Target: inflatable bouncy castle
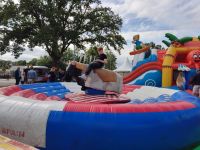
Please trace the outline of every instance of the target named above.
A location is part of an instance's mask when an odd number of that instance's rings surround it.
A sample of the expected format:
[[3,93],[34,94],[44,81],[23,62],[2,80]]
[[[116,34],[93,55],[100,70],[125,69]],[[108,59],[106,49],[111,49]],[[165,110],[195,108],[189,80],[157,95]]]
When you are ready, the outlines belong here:
[[122,94],[118,95],[88,95],[80,92],[80,87],[72,83],[37,83],[37,84],[6,87],[0,90],[0,134],[33,146],[43,150],[67,150],[80,150],[84,149],[91,150],[108,150],[112,149],[119,150],[144,150],[148,149],[159,150],[174,150],[188,148],[194,146],[200,142],[200,102],[198,98],[184,92],[176,90],[145,86],[136,86],[124,85],[122,88]]
[[[136,63],[133,67],[131,73],[126,76],[125,76],[123,80],[125,84],[138,85],[147,85],[161,87],[170,87],[175,85],[177,76],[178,76],[178,72],[182,70],[184,73],[186,80],[186,85],[190,84],[189,83],[190,78],[196,74],[196,70],[198,70],[200,66],[199,54],[200,52],[200,38],[190,37],[186,37],[179,39],[175,36],[173,34],[167,33],[166,36],[170,41],[170,42],[164,40],[163,42],[168,46],[167,50],[163,50],[151,49],[151,54],[148,58],[144,58]],[[130,54],[132,55],[136,55],[140,53],[140,52],[143,53],[143,49],[139,49],[139,50],[131,52]]]
[[[94,92],[85,93],[81,91],[81,87],[74,82],[35,83],[35,84],[11,86],[0,88],[0,134],[43,150],[140,150],[168,150],[191,149],[200,144],[200,99],[183,91],[165,88],[139,85],[121,84],[122,79],[116,74],[101,68],[100,70],[96,70],[88,77],[86,86]],[[172,86],[174,81],[173,78],[176,74],[177,69],[184,68],[189,74],[199,66],[194,56],[198,53],[191,53],[196,49],[192,38],[192,46],[187,42],[180,47],[170,46],[167,51],[159,51],[151,52],[151,56],[147,57],[148,63],[138,62],[134,71],[124,80],[132,84],[147,81],[143,79],[155,80],[151,82],[158,84],[157,79],[158,79],[160,86]],[[73,67],[84,69],[85,65],[76,62]],[[172,78],[166,79],[162,72],[169,74],[171,73]],[[93,91],[98,90],[105,91],[100,95]],[[183,62],[182,58],[187,56],[188,59]],[[179,61],[181,61],[182,67],[179,67]],[[96,81],[94,76],[98,77]],[[186,67],[191,68],[189,71]]]

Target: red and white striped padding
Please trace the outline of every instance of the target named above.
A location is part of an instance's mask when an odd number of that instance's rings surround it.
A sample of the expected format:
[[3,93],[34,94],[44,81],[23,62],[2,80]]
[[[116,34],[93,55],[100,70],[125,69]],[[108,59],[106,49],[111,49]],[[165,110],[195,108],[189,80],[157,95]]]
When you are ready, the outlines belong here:
[[100,103],[98,104],[102,103],[106,104],[115,103],[126,103],[130,101],[130,100],[124,97],[120,97],[117,95],[94,95],[78,94],[67,94],[64,98],[70,102],[79,103]]

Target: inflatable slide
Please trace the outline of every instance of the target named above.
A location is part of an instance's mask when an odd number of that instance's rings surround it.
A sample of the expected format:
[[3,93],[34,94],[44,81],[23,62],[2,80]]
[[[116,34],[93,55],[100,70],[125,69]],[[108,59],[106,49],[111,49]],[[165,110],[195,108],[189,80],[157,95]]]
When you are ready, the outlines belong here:
[[[176,36],[166,32],[166,36],[170,41],[171,42],[163,41],[168,47],[166,50],[155,50],[151,49],[151,55],[147,58],[142,59],[144,60],[137,61],[137,63],[133,65],[132,72],[126,76],[124,77],[123,82],[126,84],[135,85],[133,84],[140,85],[148,85],[160,87],[171,87],[176,85],[176,80],[178,75],[180,71],[182,71],[186,80],[186,90],[189,86],[189,82],[192,77],[196,74],[196,71],[200,69],[200,41],[198,36],[198,38],[194,37],[186,37],[178,39]],[[129,53],[132,54],[137,55],[134,50],[133,52]]]

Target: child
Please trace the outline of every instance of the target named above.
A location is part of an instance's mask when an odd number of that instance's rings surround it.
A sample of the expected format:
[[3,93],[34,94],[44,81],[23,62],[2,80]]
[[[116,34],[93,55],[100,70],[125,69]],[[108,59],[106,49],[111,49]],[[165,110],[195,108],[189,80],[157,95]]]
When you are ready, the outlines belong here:
[[107,65],[108,60],[107,62],[107,57],[105,53],[104,55],[103,48],[98,48],[97,50],[98,54],[97,59],[93,62],[89,64],[86,70],[85,74],[84,74],[81,76],[80,77],[84,79],[85,81],[87,77],[93,69],[97,69],[102,68],[106,63]]
[[185,84],[186,82],[183,72],[179,72],[178,76],[176,80],[176,83],[177,87],[181,90],[185,90]]

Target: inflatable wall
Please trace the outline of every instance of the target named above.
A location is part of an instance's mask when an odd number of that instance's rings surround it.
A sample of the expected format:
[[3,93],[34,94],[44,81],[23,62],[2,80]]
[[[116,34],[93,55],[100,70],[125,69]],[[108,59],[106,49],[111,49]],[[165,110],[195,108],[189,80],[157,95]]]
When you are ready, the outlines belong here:
[[[144,86],[137,86],[123,85],[123,94],[117,96],[109,95],[104,95],[100,96],[96,95],[78,94],[75,89],[79,88],[71,83],[50,83],[48,84],[38,84],[17,86],[13,86],[0,89],[0,134],[36,147],[43,150],[80,150],[84,149],[91,150],[109,150],[113,149],[118,150],[144,150],[148,149],[159,150],[174,150],[186,148],[195,145],[200,142],[200,103],[199,99],[182,91],[160,88]],[[59,89],[65,89],[60,92],[65,91],[64,98],[59,93]],[[60,99],[51,98],[54,96]],[[42,94],[46,96],[42,98]],[[40,95],[41,97],[33,96]],[[29,91],[27,95],[27,90]]]

